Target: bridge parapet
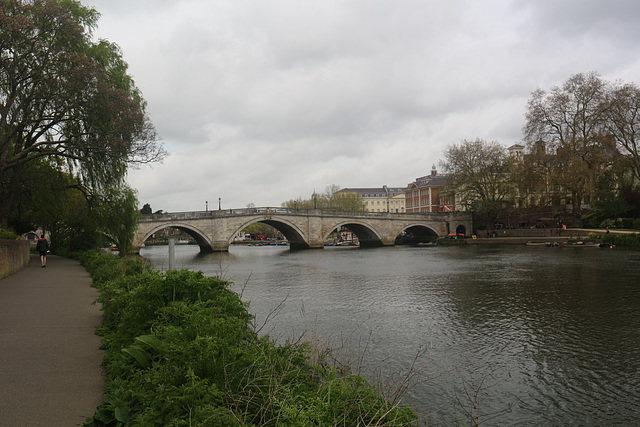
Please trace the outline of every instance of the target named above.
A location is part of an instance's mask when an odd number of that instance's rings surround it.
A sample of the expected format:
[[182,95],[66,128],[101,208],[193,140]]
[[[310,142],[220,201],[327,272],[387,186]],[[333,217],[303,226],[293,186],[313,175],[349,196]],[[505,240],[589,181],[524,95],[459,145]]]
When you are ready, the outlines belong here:
[[214,218],[229,216],[277,215],[281,214],[316,217],[321,216],[346,217],[383,218],[390,218],[395,219],[402,218],[409,219],[411,218],[421,220],[432,218],[440,218],[447,215],[456,214],[460,212],[450,213],[433,212],[417,213],[368,212],[352,211],[325,210],[321,209],[296,209],[277,207],[262,207],[258,208],[247,208],[201,211],[179,212],[167,212],[142,215],[141,221],[150,222],[172,220],[199,219]]

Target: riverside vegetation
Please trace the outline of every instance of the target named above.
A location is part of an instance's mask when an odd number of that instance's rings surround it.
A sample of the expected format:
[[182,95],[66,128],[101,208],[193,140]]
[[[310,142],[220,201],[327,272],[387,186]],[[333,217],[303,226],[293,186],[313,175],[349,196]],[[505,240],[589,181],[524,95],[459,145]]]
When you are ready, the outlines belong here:
[[415,412],[373,386],[364,378],[336,366],[308,343],[288,343],[280,346],[267,336],[259,337],[255,330],[245,302],[229,288],[229,282],[197,272],[172,270],[165,273],[154,271],[140,259],[118,257],[101,251],[90,251],[77,256],[89,272],[100,295],[98,299],[103,311],[103,323],[99,331],[107,351],[104,362],[106,373],[104,402],[86,422],[86,426],[155,425],[172,426],[190,425],[273,426],[363,425],[394,426],[413,425],[417,419]]
[[640,249],[640,233],[616,234],[600,234],[590,232],[587,239],[581,239],[582,241],[587,242],[604,243],[608,243],[612,244],[616,246],[623,247],[631,249]]

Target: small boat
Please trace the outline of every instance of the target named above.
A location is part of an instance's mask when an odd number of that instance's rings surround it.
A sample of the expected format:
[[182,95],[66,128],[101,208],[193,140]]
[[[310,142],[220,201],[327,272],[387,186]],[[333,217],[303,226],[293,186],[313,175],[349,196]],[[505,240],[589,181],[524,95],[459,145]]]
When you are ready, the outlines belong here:
[[565,243],[559,246],[565,247],[586,248],[599,248],[601,244],[597,243],[585,243],[581,241],[577,241],[579,242],[571,243]]

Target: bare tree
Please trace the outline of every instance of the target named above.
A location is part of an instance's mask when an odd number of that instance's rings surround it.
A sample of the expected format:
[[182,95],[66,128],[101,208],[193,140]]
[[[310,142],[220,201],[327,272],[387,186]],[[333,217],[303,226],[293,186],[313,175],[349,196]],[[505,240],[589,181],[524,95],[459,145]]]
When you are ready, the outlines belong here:
[[447,190],[455,195],[456,203],[462,205],[476,213],[479,218],[483,219],[488,227],[492,227],[494,221],[509,208],[514,188],[514,183],[510,176],[513,163],[505,148],[497,142],[488,142],[481,139],[464,140],[458,145],[454,144],[447,147],[445,154],[445,161],[440,163],[448,177]]
[[607,110],[608,122],[608,130],[615,139],[617,146],[621,153],[626,164],[631,171],[635,180],[640,181],[640,88],[634,84],[624,84],[613,89],[608,96]]
[[550,92],[539,89],[533,92],[527,106],[525,128],[524,126],[525,139],[529,145],[529,151],[544,155],[551,154],[554,159],[548,185],[564,189],[571,198],[572,216],[576,222],[582,217],[582,205],[594,202],[599,178],[613,159],[613,143],[607,131],[606,97],[607,85],[596,72],[586,74],[577,74],[568,79],[561,87],[553,87]]

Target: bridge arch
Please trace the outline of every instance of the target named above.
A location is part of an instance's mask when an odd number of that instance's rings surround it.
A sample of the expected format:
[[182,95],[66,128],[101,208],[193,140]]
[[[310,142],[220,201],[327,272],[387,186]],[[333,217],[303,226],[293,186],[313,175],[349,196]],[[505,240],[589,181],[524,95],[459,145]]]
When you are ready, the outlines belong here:
[[141,243],[143,243],[153,234],[165,228],[174,228],[182,231],[193,237],[199,246],[201,252],[208,253],[213,252],[210,238],[201,230],[191,225],[182,223],[165,223],[155,227],[146,233],[143,238]]
[[[270,219],[260,218],[256,218],[240,226],[233,235],[234,235],[251,225],[258,222],[266,224],[274,228],[284,235],[289,243],[291,249],[308,249],[309,246],[303,232],[294,224],[282,218],[276,217],[271,217]],[[228,239],[230,244],[232,237]]]
[[402,242],[410,244],[415,243],[421,243],[432,242],[438,239],[439,235],[433,228],[423,224],[411,224],[404,227],[401,232],[402,238],[401,237]]
[[384,245],[383,239],[380,234],[376,229],[369,225],[359,221],[342,221],[338,223],[330,230],[324,234],[323,239],[325,241],[334,230],[339,230],[342,228],[346,228],[353,232],[357,236],[360,243],[360,247],[379,247]]

